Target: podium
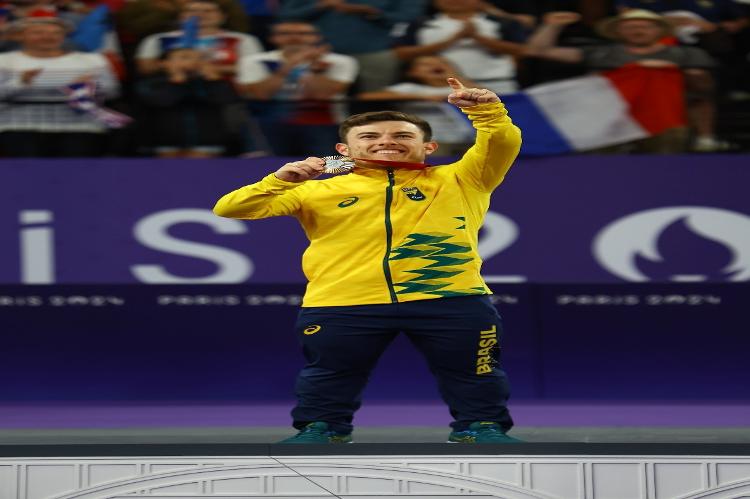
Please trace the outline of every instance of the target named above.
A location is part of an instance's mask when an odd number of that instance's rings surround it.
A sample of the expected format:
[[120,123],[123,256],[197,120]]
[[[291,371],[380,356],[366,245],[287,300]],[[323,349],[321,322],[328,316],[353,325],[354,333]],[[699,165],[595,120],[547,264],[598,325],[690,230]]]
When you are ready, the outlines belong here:
[[750,443],[562,443],[531,442],[519,444],[483,445],[428,443],[369,443],[329,445],[288,445],[240,443],[184,443],[162,444],[105,443],[0,445],[0,499],[114,499],[135,497],[164,498],[312,498],[335,497],[351,499],[386,497],[415,499],[464,497],[518,499],[728,499],[750,497]]

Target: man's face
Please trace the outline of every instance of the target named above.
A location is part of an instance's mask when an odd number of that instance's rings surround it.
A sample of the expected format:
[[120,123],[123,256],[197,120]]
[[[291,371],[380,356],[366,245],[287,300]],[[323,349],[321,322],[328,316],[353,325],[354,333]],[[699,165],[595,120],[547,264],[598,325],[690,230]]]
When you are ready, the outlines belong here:
[[664,30],[659,24],[653,21],[645,19],[632,19],[630,20],[621,21],[617,24],[616,31],[617,35],[621,42],[627,45],[640,46],[647,46],[656,42],[664,36]]
[[191,17],[197,17],[200,28],[218,28],[224,23],[225,17],[220,8],[215,4],[207,2],[203,2],[187,1],[182,8],[181,15],[182,21]]
[[284,48],[300,46],[310,46],[318,44],[321,40],[321,37],[315,26],[305,23],[281,23],[275,25],[272,30],[270,41],[276,46],[280,48]]
[[53,24],[40,24],[36,25],[30,25],[24,28],[20,35],[20,40],[23,47],[31,49],[42,50],[54,50],[61,49],[65,39],[65,30],[61,26]]
[[424,162],[426,156],[437,150],[437,142],[425,142],[422,130],[415,124],[403,121],[381,121],[351,128],[348,132],[346,138],[346,144],[340,143],[336,145],[336,149],[340,154],[357,158],[412,162]]

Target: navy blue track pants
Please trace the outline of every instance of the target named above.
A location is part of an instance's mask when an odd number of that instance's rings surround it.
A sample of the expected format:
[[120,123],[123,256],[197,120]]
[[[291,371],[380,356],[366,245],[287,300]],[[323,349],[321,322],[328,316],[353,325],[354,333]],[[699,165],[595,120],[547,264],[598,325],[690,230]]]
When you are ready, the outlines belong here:
[[298,377],[296,385],[297,405],[292,412],[295,427],[299,429],[313,421],[324,421],[335,431],[351,433],[353,416],[361,404],[361,394],[378,359],[397,334],[403,332],[425,357],[454,420],[451,424],[454,430],[461,431],[474,421],[496,421],[507,431],[513,423],[506,406],[509,390],[508,378],[499,365],[501,318],[487,295],[476,295],[406,302],[393,304],[302,308],[295,328],[302,345],[306,363]]

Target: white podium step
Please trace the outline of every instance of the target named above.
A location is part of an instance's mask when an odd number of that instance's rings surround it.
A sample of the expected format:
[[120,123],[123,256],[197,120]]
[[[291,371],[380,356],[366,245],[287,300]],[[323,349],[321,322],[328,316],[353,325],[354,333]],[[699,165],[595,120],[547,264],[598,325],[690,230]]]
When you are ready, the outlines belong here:
[[519,499],[722,499],[750,498],[750,444],[671,444],[527,443],[503,445],[396,444],[312,445],[283,446],[258,444],[98,445],[0,445],[0,499],[129,499],[136,497],[167,499],[310,498],[334,497],[356,499],[383,497],[416,499],[461,497]]

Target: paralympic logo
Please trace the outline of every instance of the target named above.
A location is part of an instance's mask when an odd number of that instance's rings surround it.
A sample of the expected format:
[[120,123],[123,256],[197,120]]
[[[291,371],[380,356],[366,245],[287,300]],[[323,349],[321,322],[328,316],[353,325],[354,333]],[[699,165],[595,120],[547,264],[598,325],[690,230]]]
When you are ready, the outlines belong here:
[[[690,243],[680,245],[685,252],[690,252],[690,245],[698,241],[714,246],[719,245],[726,255],[722,262],[723,267],[720,271],[724,281],[750,281],[750,216],[732,211],[717,208],[696,206],[674,206],[647,210],[631,214],[616,220],[603,228],[594,239],[592,251],[598,263],[611,273],[628,281],[648,281],[654,279],[643,271],[643,267],[658,264],[667,264],[663,249],[665,233],[673,227],[684,229],[692,238]],[[668,280],[685,282],[709,280],[707,276],[697,273],[677,274],[670,275]]]

